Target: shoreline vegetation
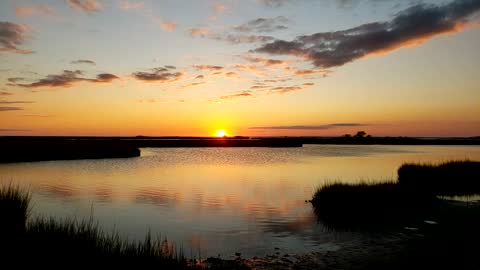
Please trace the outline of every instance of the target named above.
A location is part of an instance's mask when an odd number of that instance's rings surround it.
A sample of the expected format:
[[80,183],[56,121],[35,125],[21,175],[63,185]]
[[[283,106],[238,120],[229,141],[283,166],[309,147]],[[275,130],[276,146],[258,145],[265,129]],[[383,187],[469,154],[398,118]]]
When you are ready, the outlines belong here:
[[0,163],[64,160],[95,159],[118,158],[128,158],[140,156],[140,148],[207,147],[268,147],[272,148],[301,147],[306,144],[328,144],[351,145],[474,145],[480,145],[480,137],[458,138],[424,138],[402,137],[373,137],[362,131],[353,136],[348,134],[340,137],[246,137],[242,136],[226,137],[148,137],[144,136],[128,137],[88,137],[36,136],[0,136],[0,147],[2,151],[0,158]]
[[370,240],[346,246],[337,251],[317,252],[246,259],[239,256],[232,260],[217,258],[186,259],[183,252],[165,239],[154,239],[148,234],[143,242],[131,242],[121,239],[117,233],[105,233],[93,219],[82,221],[69,219],[31,218],[30,193],[12,185],[0,187],[0,213],[3,217],[0,223],[1,251],[8,258],[41,258],[45,260],[63,258],[78,258],[83,262],[102,261],[114,264],[133,261],[138,265],[158,266],[165,269],[374,269],[480,269],[480,262],[477,257],[478,244],[480,240],[480,204],[476,202],[461,202],[442,199],[445,195],[471,195],[480,193],[478,188],[480,161],[449,161],[441,164],[403,164],[398,171],[398,181],[352,184],[332,183],[319,188],[310,201],[319,220],[330,231],[358,231],[370,236]]
[[[451,161],[438,164],[403,164],[398,171],[398,181],[379,183],[364,183],[354,184],[332,183],[318,188],[311,201],[319,221],[328,228],[337,231],[358,231],[370,233],[382,233],[403,232],[414,236],[402,244],[394,254],[388,254],[387,258],[370,254],[362,261],[362,267],[353,269],[480,269],[480,262],[477,257],[478,245],[480,238],[480,202],[463,202],[443,199],[447,196],[468,196],[480,194],[480,161],[464,161]],[[347,262],[343,267],[350,267]]]

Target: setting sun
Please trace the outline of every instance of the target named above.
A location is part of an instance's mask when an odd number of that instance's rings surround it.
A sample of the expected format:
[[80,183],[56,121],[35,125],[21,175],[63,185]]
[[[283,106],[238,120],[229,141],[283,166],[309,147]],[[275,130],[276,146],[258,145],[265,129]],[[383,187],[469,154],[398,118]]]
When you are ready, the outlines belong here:
[[222,137],[227,136],[227,132],[226,134],[225,130],[217,130],[215,134],[216,137]]

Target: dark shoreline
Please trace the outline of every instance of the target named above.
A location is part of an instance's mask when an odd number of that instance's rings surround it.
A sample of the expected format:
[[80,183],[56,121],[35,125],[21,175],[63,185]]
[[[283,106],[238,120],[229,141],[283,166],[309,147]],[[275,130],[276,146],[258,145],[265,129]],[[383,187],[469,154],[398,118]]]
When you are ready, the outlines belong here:
[[94,159],[140,157],[140,148],[174,148],[187,147],[191,148],[202,147],[265,147],[276,148],[301,147],[305,144],[314,144],[361,145],[480,145],[480,137],[460,138],[424,138],[402,137],[296,137],[245,137],[241,136],[217,138],[213,137],[147,137],[143,136],[131,137],[114,137],[48,136],[0,136],[0,163],[61,160]]

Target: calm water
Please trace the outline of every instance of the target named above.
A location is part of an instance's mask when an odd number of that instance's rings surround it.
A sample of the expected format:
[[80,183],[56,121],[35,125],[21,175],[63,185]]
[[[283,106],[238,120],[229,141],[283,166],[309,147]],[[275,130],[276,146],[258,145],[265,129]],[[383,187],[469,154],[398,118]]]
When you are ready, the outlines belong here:
[[0,182],[5,183],[13,182],[30,188],[33,194],[34,215],[85,218],[93,214],[106,231],[116,230],[123,236],[131,240],[142,240],[147,231],[164,236],[182,246],[186,254],[229,257],[238,251],[247,256],[272,254],[279,247],[281,252],[298,253],[314,250],[335,248],[356,236],[327,232],[315,219],[310,204],[305,203],[312,195],[316,187],[327,181],[355,182],[360,181],[378,181],[396,178],[396,170],[404,162],[438,162],[454,159],[480,160],[480,146],[368,146],[308,145],[302,148],[204,148],[142,149],[142,156],[138,158],[98,160],[66,161],[8,164],[0,165]]

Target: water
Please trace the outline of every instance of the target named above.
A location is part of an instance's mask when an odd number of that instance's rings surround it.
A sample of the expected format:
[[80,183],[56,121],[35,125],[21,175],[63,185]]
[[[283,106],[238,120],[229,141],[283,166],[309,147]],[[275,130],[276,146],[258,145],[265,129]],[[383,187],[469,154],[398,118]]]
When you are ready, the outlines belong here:
[[227,258],[237,252],[247,256],[273,254],[277,248],[284,253],[298,253],[323,249],[332,249],[359,236],[352,234],[338,234],[328,231],[317,223],[310,204],[304,202],[311,198],[315,188],[328,181],[356,182],[361,181],[382,181],[396,178],[396,171],[403,162],[439,162],[456,159],[480,160],[480,146],[385,146],[307,145],[302,148],[204,148],[143,149],[140,158],[0,164],[0,182],[5,183],[11,182],[29,187],[33,194],[33,211],[35,215],[46,216],[85,218],[93,215],[106,231],[118,231],[122,236],[131,240],[142,240],[149,229],[154,235],[160,234],[182,247],[186,255],[220,256]]

